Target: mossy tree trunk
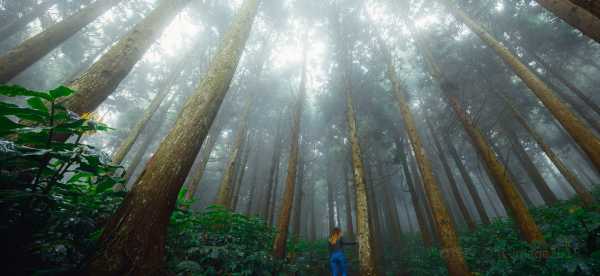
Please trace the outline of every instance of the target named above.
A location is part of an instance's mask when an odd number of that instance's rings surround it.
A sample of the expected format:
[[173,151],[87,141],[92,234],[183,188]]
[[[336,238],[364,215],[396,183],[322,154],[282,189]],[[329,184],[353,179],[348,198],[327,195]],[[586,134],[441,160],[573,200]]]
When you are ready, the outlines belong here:
[[171,130],[147,165],[131,192],[127,195],[122,204],[106,225],[100,238],[100,248],[87,267],[87,273],[93,275],[164,275],[165,245],[166,233],[170,216],[175,206],[178,194],[195,157],[191,152],[198,152],[203,142],[227,92],[246,44],[259,4],[259,0],[246,0],[224,36],[219,52],[211,63],[205,77],[193,94],[189,97]]
[[[574,113],[555,95],[556,93],[551,89],[530,70],[512,53],[495,39],[479,24],[474,21],[466,14],[462,11],[454,7],[445,0],[437,0],[445,4],[455,17],[466,25],[487,45],[494,50],[503,61],[513,69],[513,70],[538,98],[561,124],[587,155],[598,170],[600,170],[600,139],[594,135]],[[600,33],[600,26],[598,26],[595,31]]]
[[94,111],[106,98],[112,94],[119,84],[129,73],[134,66],[149,48],[176,15],[191,1],[189,0],[160,0],[156,8],[122,38],[106,53],[85,72],[75,80],[67,84],[67,86],[77,92],[64,100],[65,106],[76,113],[81,114]]
[[19,45],[0,56],[0,83],[7,83],[30,66],[46,55],[80,30],[122,0],[98,0],[75,14],[48,28],[42,32],[26,40]]

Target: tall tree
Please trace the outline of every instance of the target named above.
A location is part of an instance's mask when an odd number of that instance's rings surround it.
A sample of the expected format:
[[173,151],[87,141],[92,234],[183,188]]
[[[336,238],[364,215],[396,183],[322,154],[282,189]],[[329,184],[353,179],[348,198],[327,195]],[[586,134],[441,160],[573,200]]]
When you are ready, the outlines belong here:
[[122,204],[106,225],[100,238],[100,249],[90,262],[87,269],[90,275],[117,275],[126,273],[132,275],[160,275],[164,269],[165,241],[168,222],[182,184],[194,160],[194,155],[189,153],[198,151],[202,144],[227,92],[243,51],[257,12],[259,0],[246,0],[224,36],[218,53],[212,62],[205,77],[193,94],[189,97],[175,123],[174,127],[163,141],[137,181],[131,192],[127,195]]
[[368,193],[362,154],[360,146],[352,93],[351,68],[351,56],[345,34],[340,25],[340,17],[334,17],[333,22],[336,36],[336,44],[338,57],[341,69],[342,85],[345,98],[345,103],[346,121],[350,146],[353,176],[355,191],[355,204],[357,231],[357,238],[359,254],[359,262],[360,274],[365,276],[376,275],[377,271],[375,261],[375,254],[373,246],[373,234],[370,228]]
[[427,157],[412,114],[409,107],[406,97],[392,61],[391,55],[384,44],[380,42],[380,45],[385,57],[388,61],[386,75],[391,82],[394,96],[398,107],[415,156],[425,190],[432,213],[435,226],[437,230],[438,239],[440,240],[444,258],[450,275],[465,275],[470,274],[469,269],[465,261],[463,253],[459,243],[457,234],[451,221],[448,210],[444,203],[440,188],[433,174],[433,169],[430,161]]
[[576,4],[571,0],[536,0],[536,2],[563,20],[570,25],[580,30],[583,34],[600,43],[600,18],[596,15],[592,14],[591,11],[584,9]]
[[277,233],[274,240],[273,247],[273,255],[275,258],[282,259],[285,257],[288,232],[290,221],[292,208],[294,201],[294,193],[296,189],[296,180],[298,167],[301,120],[304,107],[306,88],[307,60],[308,40],[305,35],[305,43],[303,53],[303,61],[300,85],[293,113],[292,125],[290,139],[291,146],[286,177],[285,188],[277,221]]
[[[556,93],[551,89],[530,70],[512,53],[487,32],[481,25],[477,23],[461,10],[455,7],[446,0],[437,0],[446,6],[457,19],[461,21],[471,29],[485,43],[496,52],[503,61],[513,69],[513,70],[554,116],[588,156],[596,168],[600,170],[600,139],[593,134],[575,114],[555,95]],[[600,27],[595,29],[600,33]]]
[[350,239],[354,239],[355,234],[354,233],[353,217],[352,216],[353,211],[351,191],[351,182],[348,176],[350,167],[347,163],[344,163],[344,195],[345,201],[346,223],[346,236]]
[[274,211],[271,203],[275,201],[275,187],[277,186],[276,179],[276,175],[279,170],[280,161],[282,145],[282,119],[283,109],[282,109],[279,116],[278,122],[276,128],[276,134],[274,138],[273,145],[273,151],[271,159],[271,163],[268,175],[267,186],[266,203],[264,207],[267,210],[263,210],[267,217],[267,221],[271,221],[272,214]]
[[64,100],[64,105],[74,112],[81,114],[88,112],[92,112],[110,95],[131,70],[171,21],[191,0],[160,0],[156,8],[140,22],[126,35],[77,79],[67,84],[67,86],[77,92]]
[[6,83],[43,57],[98,17],[122,0],[99,0],[84,9],[60,22],[51,26],[42,32],[26,40],[0,57],[0,83]]

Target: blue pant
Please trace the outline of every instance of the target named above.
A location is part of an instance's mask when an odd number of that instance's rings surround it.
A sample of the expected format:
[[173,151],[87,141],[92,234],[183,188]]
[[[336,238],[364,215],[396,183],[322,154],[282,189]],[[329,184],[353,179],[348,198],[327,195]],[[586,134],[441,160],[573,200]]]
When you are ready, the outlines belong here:
[[330,256],[330,261],[331,271],[333,276],[339,276],[337,275],[347,276],[346,271],[346,259],[342,251],[334,251]]

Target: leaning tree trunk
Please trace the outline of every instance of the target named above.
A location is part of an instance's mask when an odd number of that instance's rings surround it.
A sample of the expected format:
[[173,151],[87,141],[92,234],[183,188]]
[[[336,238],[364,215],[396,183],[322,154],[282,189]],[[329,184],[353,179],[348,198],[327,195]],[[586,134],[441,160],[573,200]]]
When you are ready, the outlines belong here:
[[31,22],[37,18],[41,16],[48,11],[48,9],[58,2],[58,0],[47,0],[40,4],[39,4],[32,8],[32,10],[20,17],[7,24],[0,29],[0,42],[7,39],[21,30]]
[[445,206],[442,194],[439,186],[433,174],[433,170],[430,161],[427,157],[413,117],[411,112],[399,79],[398,80],[396,70],[392,62],[391,56],[383,43],[380,43],[385,55],[388,57],[387,72],[387,76],[390,80],[392,84],[393,93],[403,121],[405,129],[407,133],[412,146],[425,189],[425,193],[432,211],[433,219],[439,240],[440,240],[444,259],[450,275],[468,275],[470,272],[465,260],[462,249],[459,243],[457,232],[452,224],[447,206]]
[[191,173],[188,180],[187,190],[185,196],[185,200],[192,200],[198,188],[204,174],[212,152],[213,151],[221,131],[221,125],[219,124],[218,128],[211,135],[207,137],[207,139],[204,151],[201,151],[198,153],[200,158],[196,167],[192,166]]
[[572,2],[571,0],[534,0],[539,4],[570,25],[580,31],[585,35],[599,43],[600,43],[600,19],[596,13],[596,15]]
[[448,147],[450,154],[458,168],[464,181],[468,191],[472,198],[481,220],[485,224],[490,224],[490,219],[486,211],[480,196],[474,184],[471,176],[465,167],[451,140],[449,136],[444,136],[445,143]]
[[100,249],[91,260],[87,268],[88,274],[95,275],[163,275],[164,265],[166,231],[178,194],[195,157],[191,152],[198,152],[226,94],[246,44],[258,8],[259,0],[246,0],[225,35],[219,52],[211,64],[205,77],[196,90],[188,99],[175,123],[174,127],[160,145],[155,154],[146,166],[141,176],[122,204],[106,225],[100,238]]
[[286,245],[292,208],[294,201],[294,196],[298,166],[300,139],[301,118],[302,116],[306,91],[306,70],[307,57],[306,57],[308,45],[305,40],[303,55],[303,60],[302,73],[299,91],[297,96],[296,103],[293,113],[293,119],[290,140],[291,146],[288,164],[286,182],[282,202],[278,216],[277,223],[277,231],[273,244],[273,256],[278,259],[285,259],[286,249]]
[[448,163],[448,160],[439,140],[436,135],[434,129],[429,120],[426,120],[433,141],[443,168],[448,178],[450,185],[452,195],[457,203],[460,212],[466,222],[468,227],[471,231],[475,230],[476,225],[474,220],[470,214],[463,198],[457,184],[452,171]]
[[53,25],[42,32],[26,40],[19,45],[0,56],[0,83],[6,83],[15,77],[61,44],[80,30],[122,0],[99,0],[82,10],[58,23]]
[[504,131],[510,142],[513,150],[516,154],[517,159],[524,169],[529,177],[532,181],[536,189],[542,198],[546,205],[554,204],[558,202],[558,198],[550,188],[548,184],[543,177],[521,144],[517,136],[512,130],[510,126],[505,123],[503,127]]
[[157,7],[139,23],[124,37],[77,79],[67,84],[67,86],[77,92],[64,100],[65,106],[76,113],[81,114],[94,111],[115,89],[149,48],[171,21],[191,0],[160,0]]
[[182,73],[182,67],[188,60],[187,58],[183,58],[175,67],[158,91],[159,91],[150,104],[144,111],[142,116],[129,131],[127,136],[121,143],[115,152],[112,156],[112,163],[115,165],[119,165],[123,160],[133,145],[148,122],[172,89],[171,89],[179,77]]
[[[478,24],[470,18],[463,12],[447,3],[447,0],[438,0],[446,5],[455,16],[464,23],[504,60],[531,90],[568,132],[587,155],[593,163],[596,169],[600,170],[600,140],[583,123],[555,94],[552,90],[531,71],[512,53],[504,46],[497,41]],[[600,25],[595,31],[600,32]]]
[[249,115],[252,109],[251,108],[253,104],[253,95],[249,95],[247,102],[242,115],[240,119],[237,136],[233,148],[230,153],[228,161],[221,181],[219,187],[215,204],[221,205],[228,209],[232,208],[231,200],[232,200],[233,181],[235,177],[236,168],[239,161],[239,157],[241,146],[247,135],[248,121]]
[[585,206],[591,206],[595,201],[592,195],[578,178],[558,157],[551,148],[544,140],[542,136],[530,126],[522,115],[518,111],[512,102],[505,96],[498,93],[497,95],[502,99],[506,106],[508,106],[514,116],[521,125],[531,136],[561,173],[575,191],[582,201]]

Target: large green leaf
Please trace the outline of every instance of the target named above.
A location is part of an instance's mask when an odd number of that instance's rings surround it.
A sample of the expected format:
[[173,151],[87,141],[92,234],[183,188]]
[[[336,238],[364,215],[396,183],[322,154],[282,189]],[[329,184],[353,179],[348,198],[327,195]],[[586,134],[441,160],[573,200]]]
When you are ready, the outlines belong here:
[[49,113],[48,109],[42,100],[38,97],[32,97],[27,100],[28,105],[34,109],[45,113],[47,114]]
[[20,96],[37,97],[43,98],[50,101],[52,98],[50,94],[43,92],[34,91],[26,89],[22,87],[14,85],[0,85],[0,95],[2,95],[12,97]]
[[61,86],[53,90],[50,90],[49,93],[51,96],[53,100],[57,99],[61,97],[64,97],[72,95],[74,92],[74,91],[64,86]]

